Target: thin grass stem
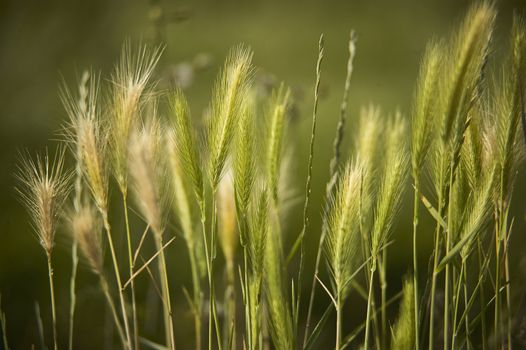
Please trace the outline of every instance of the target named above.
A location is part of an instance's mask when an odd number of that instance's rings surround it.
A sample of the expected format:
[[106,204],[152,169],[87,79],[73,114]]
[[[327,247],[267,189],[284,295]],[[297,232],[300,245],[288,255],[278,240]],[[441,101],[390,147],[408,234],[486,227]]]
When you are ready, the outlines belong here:
[[419,350],[420,346],[419,333],[419,302],[418,279],[418,258],[417,251],[418,253],[417,240],[418,223],[419,209],[419,204],[420,183],[419,174],[417,174],[418,170],[415,169],[413,177],[414,179],[414,186],[413,209],[413,228],[412,243],[413,255],[412,253],[413,261],[413,277],[414,299],[414,311],[415,333],[415,346],[416,350]]
[[[126,232],[127,245],[129,262],[129,269],[130,279],[133,275],[134,269],[134,262],[132,250],[132,245],[131,234],[130,230],[128,209],[126,192],[122,192],[122,196],[124,216],[125,220]],[[139,335],[136,303],[135,286],[133,279],[130,286],[131,290],[132,317],[133,331],[133,336],[134,348],[137,349],[139,348]]]
[[340,349],[341,340],[342,336],[341,337],[342,327],[342,323],[341,318],[342,309],[340,293],[339,292],[337,297],[336,318],[336,342],[335,349],[338,350]]
[[176,346],[174,332],[174,327],[171,303],[167,268],[164,250],[163,246],[162,233],[157,233],[157,237],[156,241],[157,245],[157,248],[160,252],[159,256],[158,265],[161,281],[162,288],[161,290],[164,301],[163,303],[164,315],[165,331],[165,335],[167,339],[167,344],[169,348],[175,350]]
[[[338,168],[340,164],[341,152],[340,148],[343,141],[344,131],[347,115],[348,104],[351,78],[353,70],[353,64],[356,51],[356,35],[351,29],[349,43],[349,54],[347,64],[347,70],[342,101],[340,107],[340,116],[336,131],[336,135],[333,144],[333,157],[330,163],[330,178],[326,188],[326,201],[329,199],[338,178]],[[312,282],[307,314],[303,344],[304,348],[309,335],[312,312],[316,290],[317,283],[317,279],[313,278]],[[318,275],[322,249],[326,234],[326,230],[322,229],[317,249],[314,272],[314,276]]]
[[464,297],[464,306],[466,315],[465,318],[465,322],[464,327],[465,325],[466,339],[467,349],[470,350],[472,349],[470,338],[471,331],[470,327],[469,312],[468,303],[469,305],[468,296],[468,286],[467,269],[467,265],[466,261],[463,261],[463,265],[464,273],[463,277],[464,277],[463,285]]
[[373,294],[374,274],[375,274],[374,261],[373,263],[373,267],[371,271],[371,277],[369,283],[368,299],[367,304],[367,314],[366,319],[365,332],[364,349],[367,350],[369,349],[369,337],[370,331],[369,329],[371,314]]
[[113,264],[113,268],[117,285],[119,292],[119,297],[122,315],[124,324],[124,328],[126,336],[126,348],[131,349],[131,340],[125,300],[124,295],[124,291],[122,285],[119,269],[118,261],[116,255],[114,247],[113,240],[111,233],[111,227],[109,223],[108,218],[106,211],[102,211],[103,221],[104,228],[106,232]]
[[387,309],[386,311],[387,293],[387,248],[384,248],[382,252],[382,260],[380,266],[379,277],[380,275],[381,293],[381,349],[387,349]]
[[101,288],[108,304],[111,313],[114,320],[115,325],[117,329],[123,348],[127,347],[126,339],[124,333],[116,308],[110,293],[108,284],[106,278],[101,273],[100,280]]
[[57,324],[56,314],[55,295],[54,291],[54,287],[53,270],[51,262],[51,255],[48,254],[47,257],[48,270],[50,294],[51,304],[52,317],[53,339],[53,348],[56,350],[58,349],[58,344],[57,329],[56,322]]
[[76,279],[78,267],[78,243],[76,239],[77,238],[73,238],[72,249],[72,273],[70,283],[70,299],[69,322],[68,349],[71,350],[73,349],[74,319],[76,304]]

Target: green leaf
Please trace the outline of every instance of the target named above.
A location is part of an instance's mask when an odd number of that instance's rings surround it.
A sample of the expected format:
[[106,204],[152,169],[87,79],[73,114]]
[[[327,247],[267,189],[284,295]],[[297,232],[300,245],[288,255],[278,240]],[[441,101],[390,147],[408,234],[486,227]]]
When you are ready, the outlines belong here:
[[444,219],[441,217],[439,213],[430,202],[422,193],[421,195],[421,200],[424,205],[433,218],[445,229],[447,229],[447,225]]

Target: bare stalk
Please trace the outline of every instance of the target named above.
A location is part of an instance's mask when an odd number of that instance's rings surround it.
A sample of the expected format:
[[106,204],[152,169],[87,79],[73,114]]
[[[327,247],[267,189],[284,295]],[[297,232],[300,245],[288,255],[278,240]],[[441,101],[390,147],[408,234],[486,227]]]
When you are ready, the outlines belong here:
[[504,264],[506,283],[506,296],[507,318],[507,346],[508,350],[511,350],[512,345],[511,332],[512,328],[511,303],[511,291],[510,280],[509,259],[507,245],[504,254]]
[[471,350],[472,348],[470,340],[470,336],[471,332],[470,327],[469,313],[468,306],[469,301],[468,300],[468,288],[467,269],[467,265],[466,261],[463,261],[464,277],[463,285],[464,293],[464,306],[466,309],[465,314],[466,312],[465,321],[465,326],[466,338],[467,350]]
[[202,329],[201,321],[202,303],[202,299],[200,291],[200,283],[197,268],[197,263],[195,253],[193,245],[189,250],[189,254],[191,269],[194,299],[193,304],[194,323],[195,333],[195,346],[196,350],[201,350],[202,345],[201,342],[201,327]]
[[416,350],[418,350],[420,346],[419,335],[419,305],[418,282],[418,272],[417,239],[418,222],[419,208],[419,204],[420,182],[419,177],[416,168],[413,175],[414,181],[414,187],[413,210],[413,239],[412,243],[413,253],[413,277],[414,299],[414,303],[415,341],[415,346]]
[[78,243],[76,239],[77,238],[73,238],[72,249],[72,273],[70,283],[70,299],[69,322],[68,350],[73,350],[73,344],[74,322],[74,317],[76,305],[76,278],[78,266]]
[[51,261],[51,256],[49,253],[47,256],[48,269],[49,275],[49,279],[50,295],[52,311],[52,321],[53,335],[53,339],[54,349],[56,350],[58,349],[57,340],[56,316],[56,310],[55,299],[54,288],[53,271]]
[[[127,198],[126,191],[122,191],[123,208],[125,220],[127,244],[129,263],[129,269],[130,279],[133,275],[134,269],[134,262],[132,250],[132,245],[130,228],[127,202]],[[132,317],[133,329],[133,336],[134,348],[137,349],[139,348],[139,334],[137,316],[136,300],[134,284],[134,280],[132,278],[130,287],[131,289]]]
[[160,252],[159,256],[158,265],[162,286],[162,291],[163,305],[164,315],[165,333],[167,340],[167,344],[170,349],[176,349],[175,343],[174,328],[171,304],[168,278],[167,269],[164,251],[163,246],[162,233],[157,233],[156,238],[157,248]]
[[386,300],[387,286],[387,280],[386,276],[387,272],[386,270],[387,260],[387,249],[385,246],[382,253],[382,258],[379,272],[381,291],[381,348],[386,350],[387,346],[386,344],[387,338],[387,313],[386,306],[387,298]]
[[[326,188],[326,198],[329,198],[336,182],[338,178],[338,167],[340,164],[341,152],[340,148],[343,140],[345,123],[346,124],[350,84],[353,68],[353,63],[356,50],[356,34],[351,29],[349,43],[349,55],[347,63],[347,73],[345,81],[344,91],[342,101],[340,107],[340,116],[333,145],[333,157],[330,163],[330,178]],[[309,300],[303,344],[305,346],[309,333],[315,294],[316,293],[317,279],[314,277],[312,281],[311,291]],[[321,262],[321,254],[326,234],[326,230],[322,229],[317,250],[314,272],[314,276],[318,275],[320,260]]]
[[115,323],[123,348],[127,347],[126,339],[124,333],[116,308],[110,293],[108,284],[106,278],[101,273],[99,276],[100,278],[101,288],[106,299]]
[[119,267],[114,247],[113,240],[111,234],[111,227],[109,223],[107,214],[104,209],[102,212],[103,219],[103,223],[107,236],[109,244],[110,251],[112,259],[113,267],[114,272],[119,292],[119,297],[124,325],[125,332],[126,336],[126,348],[132,349],[131,342],[129,326],[128,321],[125,301],[124,296],[124,292],[119,271]]
[[336,345],[334,349],[339,350],[341,346],[341,317],[342,309],[340,293],[338,293],[336,309],[337,314],[336,319]]
[[[432,272],[431,293],[430,301],[429,336],[429,350],[433,350],[434,336],[434,329],[435,307],[436,285],[438,273],[437,270],[439,259],[441,225],[438,218],[436,222],[435,233],[435,244],[434,249],[433,268]],[[438,194],[438,203],[439,213],[441,216],[443,209],[443,192],[441,189]],[[442,183],[442,175],[440,175],[440,183]],[[444,166],[441,164],[441,168]],[[443,163],[443,160],[440,162]]]
[[376,268],[374,267],[375,263],[373,260],[373,266],[371,270],[371,277],[369,283],[368,301],[367,304],[367,314],[366,319],[365,334],[364,349],[367,350],[369,349],[369,336],[370,332],[369,328],[371,315],[371,309],[373,296],[373,292],[374,276]]

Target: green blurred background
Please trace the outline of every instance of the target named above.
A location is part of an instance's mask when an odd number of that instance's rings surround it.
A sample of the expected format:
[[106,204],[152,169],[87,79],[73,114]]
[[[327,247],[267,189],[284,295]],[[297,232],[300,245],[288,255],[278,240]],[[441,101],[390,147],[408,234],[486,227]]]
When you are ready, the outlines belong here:
[[[319,110],[319,125],[316,146],[311,224],[307,237],[310,257],[319,232],[323,193],[345,75],[348,33],[352,27],[358,35],[357,52],[351,89],[350,118],[346,131],[345,146],[347,150],[360,107],[371,103],[380,104],[386,113],[398,109],[408,115],[420,59],[428,39],[447,34],[462,17],[471,2],[462,0],[411,1],[407,0],[289,1],[202,1],[111,1],[105,0],[75,1],[1,0],[0,5],[0,287],[3,309],[7,315],[9,340],[14,349],[25,349],[38,342],[34,302],[40,302],[46,337],[50,338],[47,274],[44,255],[32,232],[25,211],[15,199],[13,174],[16,168],[18,149],[41,150],[58,138],[57,132],[66,116],[57,91],[63,79],[72,87],[84,69],[92,67],[107,76],[111,71],[124,41],[129,38],[132,43],[146,42],[152,39],[165,41],[166,48],[157,72],[162,75],[180,73],[197,57],[211,59],[206,69],[196,70],[187,92],[194,115],[199,116],[208,103],[214,78],[229,48],[238,43],[245,43],[255,51],[254,60],[260,71],[283,81],[295,90],[299,107],[291,141],[296,144],[294,182],[300,192],[304,185],[317,45],[320,33],[325,33],[325,57],[322,70],[322,97]],[[100,349],[104,343],[107,318],[95,280],[85,268],[81,267],[76,325],[76,349]],[[184,349],[184,339],[191,339],[190,316],[180,287],[190,284],[183,241],[177,240],[170,253],[170,266],[176,305],[176,336]],[[68,239],[60,232],[54,259],[61,344],[65,345],[69,299],[70,256]],[[390,294],[395,294],[401,284],[401,278],[409,268],[410,206],[406,204],[401,214],[402,220],[393,236],[395,243],[389,254]],[[526,1],[497,1],[500,10],[494,50],[497,55],[501,54],[514,9],[526,13]],[[524,207],[520,200],[526,192],[524,177],[521,172],[515,200],[515,242],[524,243]],[[512,259],[515,275],[521,276],[523,245],[512,246]],[[350,329],[355,313],[357,321],[362,319],[363,305],[347,306]],[[290,233],[298,232],[301,220],[300,209],[292,212]],[[146,335],[156,336],[156,328],[162,328],[152,319],[146,319],[144,326]],[[315,304],[318,312],[325,308],[326,300],[322,298]],[[429,249],[428,236],[421,239]]]

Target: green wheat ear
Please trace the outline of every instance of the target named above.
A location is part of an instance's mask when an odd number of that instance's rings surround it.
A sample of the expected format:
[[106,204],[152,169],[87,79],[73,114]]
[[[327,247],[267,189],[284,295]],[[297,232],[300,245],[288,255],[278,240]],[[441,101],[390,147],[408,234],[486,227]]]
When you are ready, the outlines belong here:
[[442,57],[443,44],[436,42],[432,42],[427,48],[421,66],[415,94],[412,118],[412,129],[411,156],[413,174],[415,177],[423,165],[432,141],[432,137],[434,129],[436,114],[435,110],[436,102],[436,92],[439,68]]
[[290,90],[282,85],[275,91],[274,91],[270,106],[270,128],[267,153],[267,176],[272,197],[274,202],[278,204],[278,189],[282,150],[282,142],[285,126],[285,121],[287,109],[290,102]]
[[[236,209],[240,218],[244,220],[248,213],[250,201],[254,186],[256,170],[256,142],[254,110],[254,97],[250,96],[248,100],[244,105],[241,112],[239,131],[237,137],[235,145],[234,174],[234,186],[236,205]],[[245,231],[240,233],[244,235]]]
[[395,350],[412,349],[415,344],[415,333],[414,314],[415,310],[413,301],[414,297],[414,286],[410,278],[404,279],[403,290],[403,298],[401,302],[398,317],[392,330],[391,349]]
[[400,115],[398,114],[388,122],[385,135],[386,141],[384,152],[383,166],[377,200],[372,230],[371,249],[371,253],[374,265],[374,259],[380,251],[382,247],[386,242],[392,227],[397,212],[400,206],[407,172],[408,158],[405,142],[407,125]]
[[186,99],[182,91],[178,89],[173,92],[170,97],[171,115],[174,128],[173,143],[175,147],[177,160],[179,167],[187,172],[191,181],[193,191],[201,208],[204,207],[204,187],[203,174],[201,168],[201,159],[194,129],[192,125],[189,107]]
[[170,198],[166,189],[167,171],[167,165],[163,156],[164,145],[164,136],[162,132],[163,127],[158,118],[156,105],[154,106],[151,115],[140,129],[132,131],[129,150],[130,162],[131,165],[129,171],[132,178],[134,194],[139,209],[142,214],[154,233],[160,235],[164,233],[166,222],[166,213]]
[[292,316],[292,310],[290,305],[287,301],[286,290],[283,281],[286,281],[286,271],[284,268],[284,261],[282,249],[282,234],[278,222],[279,218],[276,212],[273,212],[268,223],[270,227],[265,248],[264,292],[267,309],[268,322],[271,338],[275,348],[279,350],[295,349],[295,343]]
[[511,51],[499,82],[496,88],[496,97],[494,101],[493,110],[494,119],[488,127],[495,130],[496,156],[500,173],[500,177],[499,181],[502,193],[507,195],[511,190],[518,164],[524,152],[524,148],[519,135],[520,130],[519,125],[521,118],[526,118],[525,93],[526,67],[526,25],[520,17],[515,17],[512,30]]
[[442,79],[439,86],[440,95],[440,102],[437,109],[441,115],[441,136],[443,140],[449,140],[453,129],[454,130],[453,139],[459,139],[458,133],[462,128],[473,104],[473,99],[478,98],[478,87],[483,80],[482,71],[488,56],[488,50],[493,31],[496,14],[494,6],[484,2],[471,8],[461,26],[452,40],[452,44],[446,48],[446,54],[443,58]]
[[362,165],[361,192],[362,193],[361,200],[362,202],[361,207],[362,223],[366,226],[362,231],[368,231],[369,219],[371,212],[370,207],[377,192],[378,177],[376,175],[376,170],[382,163],[382,156],[381,140],[385,131],[385,126],[382,117],[381,109],[377,106],[371,104],[362,108],[360,112],[360,119],[355,138],[355,152]]
[[354,270],[358,256],[359,238],[359,202],[361,183],[363,168],[361,164],[357,163],[349,163],[343,172],[335,194],[331,201],[325,217],[325,224],[327,228],[327,237],[325,242],[324,251],[334,287],[334,293],[335,299],[338,295],[343,302],[349,291],[349,282]]
[[130,43],[126,42],[123,47],[119,61],[111,77],[112,86],[108,113],[109,117],[109,130],[112,136],[109,138],[111,162],[111,169],[122,193],[126,194],[128,183],[128,143],[133,128],[139,120],[141,111],[145,101],[144,97],[147,93],[152,75],[162,53],[162,47],[150,47],[144,44],[134,49]]
[[251,64],[252,58],[252,52],[244,47],[240,46],[233,49],[228,56],[214,88],[212,104],[212,113],[207,132],[208,149],[210,153],[209,158],[208,171],[212,189],[215,190],[223,174],[226,162],[242,111],[243,107],[250,89],[253,68]]

